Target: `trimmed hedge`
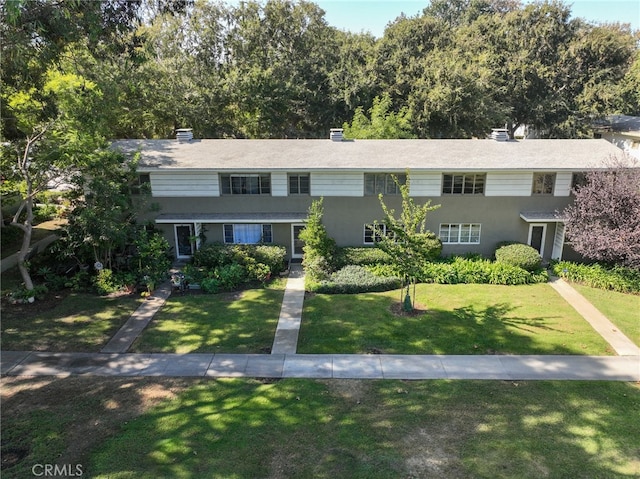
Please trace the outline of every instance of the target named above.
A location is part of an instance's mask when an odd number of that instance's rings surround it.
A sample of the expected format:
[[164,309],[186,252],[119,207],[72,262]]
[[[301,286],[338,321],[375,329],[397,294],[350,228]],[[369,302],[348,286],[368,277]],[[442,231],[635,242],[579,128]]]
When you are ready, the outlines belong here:
[[535,271],[541,268],[541,258],[537,250],[529,245],[521,244],[510,244],[497,249],[495,253],[496,260],[497,262],[519,267],[528,271]]
[[232,264],[238,264],[249,268],[256,263],[266,265],[272,274],[277,274],[284,271],[286,263],[286,250],[284,247],[275,245],[227,245],[220,243],[213,243],[202,246],[193,256],[193,262],[194,266],[201,267],[208,269],[213,269]]
[[312,285],[311,289],[313,292],[329,294],[352,294],[370,292],[380,292],[387,291],[399,288],[402,285],[400,279],[396,277],[383,277],[377,276],[363,266],[353,265],[348,265],[331,275],[329,280],[321,281]]
[[620,266],[608,268],[599,264],[593,264],[589,265],[565,261],[561,261],[553,265],[553,272],[558,276],[573,282],[580,283],[595,288],[626,293],[640,294],[640,270],[633,269]]
[[285,270],[286,249],[282,246],[266,245],[227,245],[219,243],[213,243],[204,246],[194,254],[193,263],[184,268],[184,272],[190,282],[199,284],[204,292],[215,293],[221,290],[235,290],[243,283],[254,281],[266,281],[271,277]]
[[[472,258],[454,257],[447,260],[425,263],[422,268],[420,277],[416,279],[420,282],[442,284],[462,284],[466,283],[506,285],[515,285],[548,282],[548,273],[544,270],[529,272],[519,267],[480,258]],[[367,268],[374,274],[388,276],[396,274],[392,265],[375,265]]]
[[391,257],[381,249],[374,247],[343,247],[337,249],[334,262],[335,269],[341,269],[348,265],[368,266],[378,264],[390,264],[392,261]]

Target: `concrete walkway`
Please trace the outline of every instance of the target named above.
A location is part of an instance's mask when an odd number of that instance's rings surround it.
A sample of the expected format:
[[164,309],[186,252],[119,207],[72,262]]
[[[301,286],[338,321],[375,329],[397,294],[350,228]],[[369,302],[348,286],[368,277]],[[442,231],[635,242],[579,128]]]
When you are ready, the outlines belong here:
[[285,290],[282,306],[271,352],[273,354],[295,354],[296,352],[305,292],[305,278],[304,273],[300,264],[294,264],[290,266],[290,271]]
[[246,377],[300,378],[409,379],[572,380],[640,381],[640,350],[587,301],[564,281],[555,278],[551,284],[615,349],[620,356],[524,355],[520,356],[504,355],[481,356],[471,355],[355,355],[341,354],[321,355],[295,354],[304,298],[304,275],[300,266],[294,265],[290,271],[271,354],[130,354],[126,352],[171,293],[170,283],[163,284],[156,292],[154,299],[144,302],[100,353],[62,353],[19,351],[2,351],[0,358],[0,374],[12,376],[68,376],[72,375],[123,376]]
[[[636,356],[640,355],[640,348],[617,328],[614,324],[599,311],[585,298],[566,282],[562,278],[552,277],[550,284],[594,329],[597,332],[609,343],[617,354],[623,356]],[[637,314],[640,321],[640,313],[629,311],[629,314]]]
[[101,353],[123,353],[127,352],[133,343],[146,327],[166,301],[171,293],[171,283],[165,282],[154,291],[153,295],[144,301],[131,316],[123,326],[101,350]]

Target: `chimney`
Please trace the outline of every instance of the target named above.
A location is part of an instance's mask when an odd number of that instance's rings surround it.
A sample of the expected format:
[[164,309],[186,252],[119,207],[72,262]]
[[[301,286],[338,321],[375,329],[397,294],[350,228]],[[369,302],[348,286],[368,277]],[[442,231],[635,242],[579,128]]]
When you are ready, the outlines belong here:
[[193,129],[187,128],[183,129],[177,129],[176,132],[176,139],[180,142],[184,142],[189,141],[193,139],[193,135],[192,130]]
[[496,141],[507,141],[511,138],[509,138],[509,134],[507,129],[492,129],[491,138],[492,139]]
[[334,128],[330,130],[330,140],[332,141],[341,142],[343,139],[343,129],[339,128]]

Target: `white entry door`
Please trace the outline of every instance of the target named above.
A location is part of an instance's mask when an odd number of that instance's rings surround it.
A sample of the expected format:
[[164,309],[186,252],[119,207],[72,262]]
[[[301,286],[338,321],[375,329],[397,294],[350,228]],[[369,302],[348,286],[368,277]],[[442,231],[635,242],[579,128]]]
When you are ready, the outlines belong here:
[[532,223],[529,227],[528,244],[537,250],[542,258],[544,252],[544,248],[546,237],[546,232],[547,224],[538,224]]

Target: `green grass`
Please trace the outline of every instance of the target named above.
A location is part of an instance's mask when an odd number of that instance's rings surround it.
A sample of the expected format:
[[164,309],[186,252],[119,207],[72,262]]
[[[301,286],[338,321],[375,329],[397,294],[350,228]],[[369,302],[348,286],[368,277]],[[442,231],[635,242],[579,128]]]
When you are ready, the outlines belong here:
[[376,352],[391,354],[554,354],[609,355],[613,353],[610,347],[589,325],[586,321],[547,284],[514,286],[478,285],[448,285],[422,284],[417,287],[417,301],[427,310],[422,314],[410,317],[394,315],[390,310],[392,303],[399,301],[398,291],[352,295],[316,295],[306,299],[297,352],[314,354],[345,353],[354,354]]
[[93,294],[73,293],[56,298],[54,293],[49,293],[47,299],[33,304],[11,305],[3,305],[2,318],[2,350],[35,350],[63,352],[96,352],[100,350],[138,307],[141,301],[139,297],[99,297]]
[[246,290],[236,294],[231,293],[177,296],[172,296],[158,313],[133,346],[132,351],[139,352],[167,352],[186,353],[201,352],[234,353],[264,353],[272,346],[284,292],[284,281],[277,279],[266,288]]
[[640,295],[635,295],[603,290],[577,284],[572,284],[572,286],[618,327],[624,334],[636,344],[640,346]]
[[86,462],[85,472],[92,478],[255,478],[259,477],[338,478],[445,477],[538,478],[542,477],[621,478],[636,477],[640,467],[639,386],[612,382],[369,381],[318,381],[289,379],[267,384],[254,380],[223,380],[203,382],[124,425],[117,434],[97,447]]

